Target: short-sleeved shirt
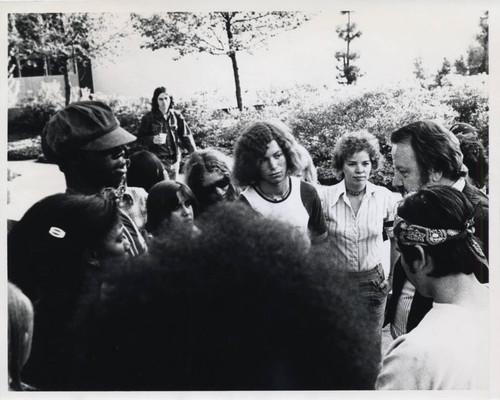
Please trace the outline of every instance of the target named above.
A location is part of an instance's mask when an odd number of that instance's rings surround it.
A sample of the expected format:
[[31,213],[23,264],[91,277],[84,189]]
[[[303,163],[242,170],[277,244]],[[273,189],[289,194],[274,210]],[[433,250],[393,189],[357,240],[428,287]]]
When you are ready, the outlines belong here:
[[339,267],[342,271],[354,272],[371,270],[381,262],[384,225],[390,225],[394,219],[397,203],[401,197],[398,193],[394,193],[383,187],[367,182],[366,189],[357,214],[353,210],[346,192],[345,180],[337,184],[323,189],[322,194],[322,202],[329,233],[329,239]]
[[295,177],[288,177],[290,184],[290,192],[284,199],[277,201],[271,201],[262,196],[253,186],[248,187],[245,191],[241,193],[240,198],[251,206],[256,211],[268,218],[274,218],[288,223],[305,233],[309,232],[312,238],[319,236],[324,235],[327,231],[319,196],[314,186]]

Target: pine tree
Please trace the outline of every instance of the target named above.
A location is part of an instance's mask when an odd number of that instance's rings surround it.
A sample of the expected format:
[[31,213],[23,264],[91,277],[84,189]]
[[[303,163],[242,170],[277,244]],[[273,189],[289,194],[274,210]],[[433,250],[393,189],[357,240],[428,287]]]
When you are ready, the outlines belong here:
[[352,62],[358,59],[359,55],[356,53],[351,51],[350,47],[353,40],[360,37],[362,33],[361,31],[356,31],[357,27],[355,23],[351,23],[350,18],[351,11],[340,11],[343,15],[347,14],[348,20],[345,27],[338,26],[336,30],[338,37],[346,42],[346,51],[337,51],[335,54],[335,58],[342,64],[336,67],[339,72],[336,78],[342,84],[354,84],[361,75],[359,67],[352,64]]
[[445,58],[444,57],[443,62],[443,63],[440,69],[439,69],[435,78],[436,85],[439,86],[443,86],[443,78],[451,72],[451,65],[449,61]]

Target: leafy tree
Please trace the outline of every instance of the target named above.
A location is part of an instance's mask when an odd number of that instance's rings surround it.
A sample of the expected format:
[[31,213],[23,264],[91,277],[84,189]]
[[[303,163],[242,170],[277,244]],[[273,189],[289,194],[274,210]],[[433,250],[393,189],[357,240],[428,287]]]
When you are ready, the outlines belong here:
[[413,73],[414,73],[416,79],[421,80],[425,80],[426,78],[426,76],[425,69],[424,69],[421,57],[417,57],[414,61],[414,69]]
[[438,71],[436,75],[435,80],[437,86],[443,86],[443,78],[451,72],[451,65],[449,61],[445,58],[444,57],[443,62],[443,63],[441,67]]
[[454,64],[457,74],[463,75],[467,75],[468,73],[468,68],[463,56],[460,56],[460,58],[454,62]]
[[488,49],[489,39],[488,11],[487,10],[481,18],[480,16],[480,34],[476,35],[476,39],[479,44],[481,50],[480,55],[481,53],[480,63],[478,73],[489,73],[489,53]]
[[249,51],[259,45],[265,44],[266,40],[286,30],[292,30],[298,27],[304,22],[310,19],[309,15],[299,12],[223,12],[201,13],[172,12],[143,17],[138,14],[132,14],[133,25],[143,37],[145,41],[142,47],[157,50],[165,48],[174,49],[177,53],[176,59],[191,53],[207,53],[213,55],[226,55],[231,59],[235,85],[237,105],[239,110],[243,109],[240,78],[237,59],[237,53],[243,51]]
[[351,11],[340,11],[343,15],[347,14],[348,20],[345,28],[340,26],[338,26],[336,30],[338,37],[346,42],[346,51],[337,51],[335,54],[335,58],[342,64],[336,67],[339,72],[336,78],[341,84],[351,84],[356,82],[361,75],[359,68],[351,63],[360,57],[357,53],[351,52],[350,48],[351,42],[355,39],[360,37],[362,33],[361,31],[356,31],[357,27],[355,23],[351,23],[350,18]]
[[113,53],[118,40],[126,35],[123,29],[113,31],[110,27],[111,15],[82,13],[45,13],[41,14],[29,13],[27,14],[9,14],[9,56],[16,63],[21,74],[21,66],[20,61],[24,61],[29,65],[34,65],[42,60],[46,63],[50,60],[60,66],[60,72],[64,75],[66,105],[70,103],[71,89],[69,74],[73,62],[87,62],[92,58],[96,58],[102,55]]
[[472,45],[468,48],[465,61],[463,55],[459,59],[455,61],[455,67],[458,73],[462,75],[476,75],[482,73],[489,73],[489,52],[488,48],[489,38],[488,11],[486,11],[480,19],[479,25],[480,31],[476,36],[477,45]]

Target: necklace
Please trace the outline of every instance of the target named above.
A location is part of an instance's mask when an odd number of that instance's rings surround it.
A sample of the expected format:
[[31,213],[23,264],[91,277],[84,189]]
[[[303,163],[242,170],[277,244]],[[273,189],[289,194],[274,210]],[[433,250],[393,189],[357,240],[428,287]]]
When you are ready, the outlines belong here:
[[291,190],[291,185],[289,182],[283,194],[279,195],[271,195],[265,192],[260,186],[261,185],[255,185],[258,190],[266,200],[276,203],[281,201],[286,198],[289,194]]
[[352,191],[346,188],[346,191],[348,195],[354,196],[358,196],[365,191],[365,188],[361,189],[363,190],[357,191]]

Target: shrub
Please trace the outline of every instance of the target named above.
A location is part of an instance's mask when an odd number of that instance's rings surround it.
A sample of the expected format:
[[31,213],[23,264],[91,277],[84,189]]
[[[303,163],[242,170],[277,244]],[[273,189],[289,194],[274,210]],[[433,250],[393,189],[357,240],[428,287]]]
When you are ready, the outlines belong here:
[[[418,120],[429,119],[439,122],[448,127],[459,121],[467,122],[475,126],[481,131],[487,149],[488,115],[487,78],[483,77],[463,77],[445,86],[431,90],[417,84],[400,84],[381,87],[342,86],[334,88],[299,85],[289,88],[271,87],[256,93],[255,106],[246,107],[242,112],[235,109],[225,109],[216,105],[221,103],[218,93],[199,93],[188,101],[177,101],[176,107],[185,117],[199,148],[214,147],[230,155],[237,137],[246,125],[260,119],[278,119],[289,125],[300,142],[310,153],[317,168],[320,182],[330,184],[336,182],[331,166],[331,152],[339,136],[348,131],[366,129],[379,139],[383,159],[373,177],[373,182],[390,188],[393,174],[389,139],[391,132],[404,125]],[[111,106],[122,126],[133,134],[137,133],[142,116],[150,109],[150,98],[132,98],[95,94],[93,98],[106,102]],[[33,100],[28,105],[32,125],[33,118],[39,118],[35,136],[39,135],[43,127],[42,120],[46,120],[60,105],[45,101],[38,103]],[[9,137],[15,127],[9,119]],[[15,120],[19,121],[25,118],[18,115]],[[24,116],[29,112],[25,110],[20,113]],[[37,115],[34,111],[36,107],[40,110]],[[9,150],[9,160],[13,150]]]
[[24,107],[13,108],[9,108],[8,115],[8,133],[9,141],[40,136],[46,123],[55,112],[64,107],[64,100],[60,94],[60,84],[57,82],[42,82],[40,90],[35,94],[29,92],[19,103]]

